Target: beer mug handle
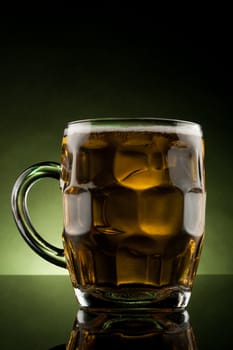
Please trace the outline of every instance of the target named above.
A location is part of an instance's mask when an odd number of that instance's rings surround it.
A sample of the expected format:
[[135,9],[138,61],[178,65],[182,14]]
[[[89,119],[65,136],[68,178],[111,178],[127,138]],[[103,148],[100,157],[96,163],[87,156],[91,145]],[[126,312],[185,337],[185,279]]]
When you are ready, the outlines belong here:
[[32,224],[29,213],[27,203],[27,196],[32,186],[39,180],[43,178],[54,178],[58,180],[60,179],[61,168],[59,164],[54,162],[42,162],[33,165],[20,174],[15,183],[12,191],[11,206],[14,218],[19,231],[29,246],[39,255],[46,260],[56,265],[66,268],[66,264],[64,256],[64,249],[58,248],[51,244],[41,237]]

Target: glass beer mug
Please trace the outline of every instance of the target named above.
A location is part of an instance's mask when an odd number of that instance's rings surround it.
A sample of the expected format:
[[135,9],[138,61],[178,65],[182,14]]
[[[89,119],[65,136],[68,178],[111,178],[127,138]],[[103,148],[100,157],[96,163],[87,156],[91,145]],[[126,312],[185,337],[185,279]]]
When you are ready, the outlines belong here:
[[[27,169],[18,177],[12,192],[12,210],[18,229],[26,241],[40,256],[57,265],[68,268],[76,296],[81,306],[99,308],[158,308],[169,309],[186,307],[190,298],[193,284],[199,262],[204,235],[206,190],[205,185],[203,143],[203,135],[199,124],[185,121],[150,118],[128,119],[124,118],[71,121],[65,130],[62,142],[61,163],[45,162],[34,165]],[[63,199],[63,215],[64,229],[62,235],[64,250],[53,246],[43,239],[33,226],[30,219],[27,206],[27,193],[36,182],[44,177],[51,177],[59,180]]]

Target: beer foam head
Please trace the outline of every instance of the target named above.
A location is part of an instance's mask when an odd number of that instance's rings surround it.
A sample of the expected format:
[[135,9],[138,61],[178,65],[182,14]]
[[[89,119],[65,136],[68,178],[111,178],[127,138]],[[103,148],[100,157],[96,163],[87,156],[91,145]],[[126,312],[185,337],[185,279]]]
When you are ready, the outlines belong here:
[[119,119],[115,118],[115,119],[86,120],[82,120],[74,122],[69,123],[67,128],[65,130],[65,134],[69,135],[85,133],[85,134],[93,132],[151,132],[170,133],[183,134],[195,136],[202,136],[202,132],[201,127],[199,124],[191,122],[179,120],[159,119]]

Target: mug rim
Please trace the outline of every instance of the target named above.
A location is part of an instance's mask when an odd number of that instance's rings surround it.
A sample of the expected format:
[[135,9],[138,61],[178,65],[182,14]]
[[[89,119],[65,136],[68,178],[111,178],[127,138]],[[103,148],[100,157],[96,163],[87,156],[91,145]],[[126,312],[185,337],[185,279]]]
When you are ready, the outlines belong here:
[[[201,124],[196,122],[179,119],[168,118],[150,117],[128,117],[116,116],[114,117],[106,117],[88,118],[71,121],[67,123],[67,129],[78,132],[83,131],[88,131],[93,130],[98,128],[104,131],[110,130],[116,130],[117,128],[123,130],[135,129],[136,130],[149,130],[153,127],[155,131],[161,127],[161,132],[171,132],[168,130],[172,129],[173,132],[191,133],[198,136],[203,136]],[[77,127],[82,124],[82,129]]]
[[71,125],[86,122],[102,123],[103,122],[112,122],[119,121],[124,123],[125,122],[134,122],[136,123],[138,121],[142,122],[153,121],[157,123],[161,122],[166,124],[173,123],[182,124],[193,125],[197,125],[201,126],[199,122],[190,121],[182,119],[173,118],[153,117],[142,117],[138,116],[134,117],[113,116],[113,117],[93,117],[81,119],[70,121],[66,124]]

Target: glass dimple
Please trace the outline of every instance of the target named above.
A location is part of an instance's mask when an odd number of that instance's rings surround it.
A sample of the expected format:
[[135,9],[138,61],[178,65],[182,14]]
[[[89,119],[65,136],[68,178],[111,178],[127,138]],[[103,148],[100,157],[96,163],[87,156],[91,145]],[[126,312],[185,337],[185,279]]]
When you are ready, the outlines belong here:
[[131,139],[119,147],[116,151],[113,168],[114,177],[122,186],[138,190],[144,189],[167,184],[169,180],[166,165],[166,153],[162,153],[164,146],[160,136],[160,142],[157,142],[149,133],[150,137],[144,138],[143,136],[139,143],[138,138],[134,139],[131,134]]
[[200,188],[202,187],[199,180],[198,171],[198,154],[196,150],[193,150],[193,147],[183,142],[179,141],[171,142],[171,146],[167,154],[167,160],[168,164],[169,174],[172,184],[176,186],[182,190],[186,192],[190,190],[195,187]]

